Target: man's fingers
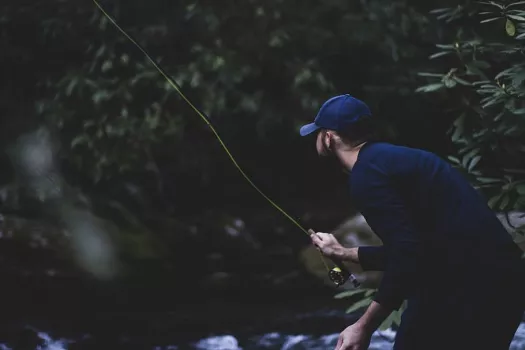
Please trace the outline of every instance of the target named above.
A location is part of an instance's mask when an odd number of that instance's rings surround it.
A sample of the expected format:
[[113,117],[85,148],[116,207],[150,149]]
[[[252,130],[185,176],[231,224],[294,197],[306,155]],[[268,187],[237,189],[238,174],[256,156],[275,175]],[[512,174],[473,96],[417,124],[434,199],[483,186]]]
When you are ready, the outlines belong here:
[[317,232],[316,235],[320,240],[325,240],[328,236],[328,234],[321,232]]
[[336,350],[351,350],[351,349],[348,345],[348,344],[344,342],[344,338],[339,345],[339,348],[336,348]]
[[320,238],[316,235],[312,235],[311,238],[312,242],[317,246],[319,246],[322,242]]
[[343,338],[340,336],[338,339],[338,341],[336,345],[335,350],[340,350],[340,346],[341,348]]

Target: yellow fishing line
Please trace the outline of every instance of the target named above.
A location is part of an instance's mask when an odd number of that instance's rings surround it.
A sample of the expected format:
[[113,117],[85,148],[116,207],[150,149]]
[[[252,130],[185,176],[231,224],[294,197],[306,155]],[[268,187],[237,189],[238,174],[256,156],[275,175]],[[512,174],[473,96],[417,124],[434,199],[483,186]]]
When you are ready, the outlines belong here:
[[[228,148],[225,144],[220,136],[203,112],[202,112],[188,99],[174,79],[169,76],[155,61],[140,44],[139,44],[111,17],[99,3],[97,0],[93,0],[94,3],[104,16],[129,40],[142,52],[158,71],[178,93],[182,98],[197,114],[208,126],[214,134],[232,162],[249,184],[274,207],[306,234],[310,235],[307,230],[303,227],[292,217],[287,213],[270,198],[257,187],[245,173],[239,165]],[[322,261],[326,269],[329,270],[325,260],[321,252],[319,252]]]

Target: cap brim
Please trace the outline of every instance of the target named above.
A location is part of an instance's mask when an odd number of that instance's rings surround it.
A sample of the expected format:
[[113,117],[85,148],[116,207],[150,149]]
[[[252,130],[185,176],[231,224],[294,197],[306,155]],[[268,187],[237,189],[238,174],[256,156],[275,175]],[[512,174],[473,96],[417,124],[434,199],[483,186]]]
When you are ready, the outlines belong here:
[[310,123],[305,125],[300,128],[300,135],[302,136],[306,136],[320,129],[321,128],[314,123]]

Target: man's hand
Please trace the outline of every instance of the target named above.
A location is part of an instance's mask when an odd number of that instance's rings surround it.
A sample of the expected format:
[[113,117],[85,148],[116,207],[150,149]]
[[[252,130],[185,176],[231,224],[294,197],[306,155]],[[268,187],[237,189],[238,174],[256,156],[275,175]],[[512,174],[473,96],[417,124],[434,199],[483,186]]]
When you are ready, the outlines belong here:
[[371,339],[371,333],[367,332],[365,328],[361,327],[358,323],[350,326],[343,330],[339,337],[335,350],[365,350],[369,347]]
[[345,259],[346,251],[347,249],[342,246],[332,234],[320,232],[312,233],[310,237],[311,237],[313,244],[318,247],[322,254],[330,258],[336,258],[344,260]]

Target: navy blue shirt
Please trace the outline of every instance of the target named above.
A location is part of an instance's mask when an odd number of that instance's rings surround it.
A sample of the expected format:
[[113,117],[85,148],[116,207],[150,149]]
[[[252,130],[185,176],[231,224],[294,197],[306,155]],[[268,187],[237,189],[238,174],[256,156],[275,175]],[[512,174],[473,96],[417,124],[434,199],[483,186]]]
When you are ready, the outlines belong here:
[[442,278],[455,285],[469,283],[491,272],[516,270],[521,261],[521,252],[492,210],[488,206],[485,200],[458,171],[436,155],[426,151],[384,143],[367,143],[361,149],[357,160],[350,174],[350,190],[353,201],[371,228],[383,242],[383,247],[360,247],[358,251],[360,263],[364,270],[377,270],[385,272],[374,300],[390,309],[397,309],[403,301],[412,297],[423,291],[428,294],[436,280]]

